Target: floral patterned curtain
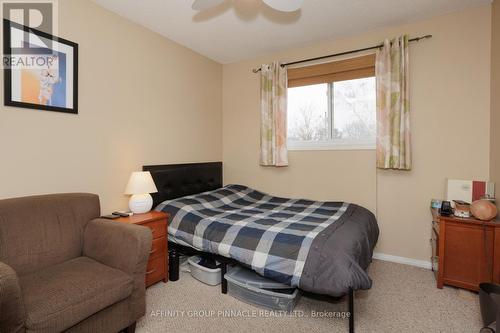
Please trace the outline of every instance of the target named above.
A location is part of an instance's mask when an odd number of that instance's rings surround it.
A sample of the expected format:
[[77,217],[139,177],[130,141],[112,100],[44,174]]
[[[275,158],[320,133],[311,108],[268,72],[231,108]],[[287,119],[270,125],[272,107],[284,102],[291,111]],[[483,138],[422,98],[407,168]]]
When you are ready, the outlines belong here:
[[409,49],[408,51],[409,40],[407,35],[391,40],[385,40],[383,47],[378,50],[376,57],[377,106],[377,168],[384,169],[411,170],[412,165],[411,152],[409,86]]
[[261,141],[260,164],[264,166],[288,166],[287,141],[287,89],[288,81],[286,68],[282,67],[278,62],[273,62],[275,63],[262,65],[261,70]]

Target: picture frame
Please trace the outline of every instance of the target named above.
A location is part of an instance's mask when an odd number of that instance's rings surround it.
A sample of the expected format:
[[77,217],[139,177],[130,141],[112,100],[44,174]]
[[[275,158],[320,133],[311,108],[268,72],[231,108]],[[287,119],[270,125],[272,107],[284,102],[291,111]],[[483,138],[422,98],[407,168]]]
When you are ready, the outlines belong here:
[[62,38],[4,19],[3,23],[4,77],[4,105],[8,106],[48,111],[53,111],[74,114],[78,114],[78,44]]

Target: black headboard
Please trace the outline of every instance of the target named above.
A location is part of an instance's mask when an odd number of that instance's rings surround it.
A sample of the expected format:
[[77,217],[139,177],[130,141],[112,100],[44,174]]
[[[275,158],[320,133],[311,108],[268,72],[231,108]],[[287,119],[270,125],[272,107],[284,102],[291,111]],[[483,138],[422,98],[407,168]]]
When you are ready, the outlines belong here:
[[177,164],[169,165],[144,166],[143,171],[150,171],[159,193],[152,194],[154,207],[164,201],[212,190],[223,187],[222,162],[211,162],[209,163]]

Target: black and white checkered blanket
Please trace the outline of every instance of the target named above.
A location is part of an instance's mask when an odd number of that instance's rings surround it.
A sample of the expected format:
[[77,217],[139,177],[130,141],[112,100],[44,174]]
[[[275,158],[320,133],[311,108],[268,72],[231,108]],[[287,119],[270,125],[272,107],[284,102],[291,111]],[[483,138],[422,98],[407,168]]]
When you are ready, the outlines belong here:
[[263,276],[295,287],[299,286],[305,263],[314,240],[324,231],[338,221],[347,210],[350,204],[339,202],[322,202],[274,197],[241,185],[230,185],[213,191],[163,202],[156,209],[170,213],[172,217],[169,226],[169,234],[174,240],[202,251],[218,254],[230,258],[247,265]]

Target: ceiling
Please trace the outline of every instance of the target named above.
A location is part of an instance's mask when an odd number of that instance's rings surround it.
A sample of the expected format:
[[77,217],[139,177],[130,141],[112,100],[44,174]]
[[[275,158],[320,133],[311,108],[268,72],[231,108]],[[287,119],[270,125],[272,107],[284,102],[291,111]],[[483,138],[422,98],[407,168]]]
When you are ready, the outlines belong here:
[[222,4],[204,12],[198,12],[191,9],[192,0],[93,0],[98,4],[220,63],[230,63],[296,47],[303,46],[314,42],[348,36],[374,29],[438,15],[478,5],[491,3],[491,0],[305,0],[301,10],[293,13],[286,13],[274,11],[258,0],[227,0]]

